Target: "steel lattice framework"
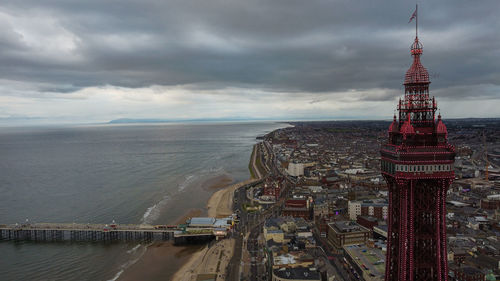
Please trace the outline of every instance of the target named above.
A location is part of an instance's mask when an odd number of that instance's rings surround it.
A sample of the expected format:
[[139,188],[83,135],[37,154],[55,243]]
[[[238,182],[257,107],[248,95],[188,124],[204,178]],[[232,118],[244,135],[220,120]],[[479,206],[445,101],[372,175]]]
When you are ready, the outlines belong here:
[[446,209],[445,203],[447,190],[454,178],[454,168],[455,148],[447,142],[447,130],[440,116],[436,120],[435,115],[437,108],[436,99],[429,97],[429,74],[420,61],[423,47],[417,36],[411,47],[413,63],[405,75],[405,96],[398,104],[399,121],[395,115],[388,133],[388,142],[381,147],[381,169],[389,189],[389,207],[387,252],[385,281],[426,280],[447,281],[446,225],[445,223]]

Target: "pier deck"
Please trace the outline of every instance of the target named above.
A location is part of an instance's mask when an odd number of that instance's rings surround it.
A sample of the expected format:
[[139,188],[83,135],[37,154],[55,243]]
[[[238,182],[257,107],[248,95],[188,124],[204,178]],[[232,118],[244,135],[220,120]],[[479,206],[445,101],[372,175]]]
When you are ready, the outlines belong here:
[[213,232],[195,233],[187,232],[177,228],[167,228],[166,226],[138,225],[117,225],[111,226],[104,224],[75,224],[63,223],[59,224],[55,223],[37,223],[35,224],[26,224],[0,225],[0,241],[91,241],[164,241],[190,238],[211,237],[215,236]]
[[169,240],[173,238],[177,229],[158,229],[151,225],[119,225],[111,226],[104,224],[96,224],[40,223],[28,224],[0,225],[0,240],[57,241],[127,241],[142,240],[146,241],[159,240]]

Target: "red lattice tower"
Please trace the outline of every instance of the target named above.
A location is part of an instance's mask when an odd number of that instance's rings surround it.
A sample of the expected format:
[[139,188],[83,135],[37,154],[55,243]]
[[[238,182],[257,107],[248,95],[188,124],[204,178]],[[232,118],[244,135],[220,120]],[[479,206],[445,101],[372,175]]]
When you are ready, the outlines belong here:
[[404,99],[399,101],[399,121],[395,116],[388,133],[388,142],[381,147],[381,169],[389,189],[389,207],[387,253],[385,281],[428,280],[447,281],[446,225],[445,223],[446,209],[445,203],[447,190],[454,178],[454,168],[455,148],[447,142],[447,130],[439,114],[436,121],[435,114],[437,107],[434,97],[429,97],[429,74],[420,61],[423,47],[417,36],[411,47],[413,63],[405,75],[405,92]]

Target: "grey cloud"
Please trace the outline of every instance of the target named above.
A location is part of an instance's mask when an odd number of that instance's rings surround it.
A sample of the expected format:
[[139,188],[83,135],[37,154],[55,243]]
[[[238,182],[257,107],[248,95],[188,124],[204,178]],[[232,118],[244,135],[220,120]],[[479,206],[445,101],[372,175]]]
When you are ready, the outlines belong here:
[[[317,1],[288,0],[260,1],[197,0],[193,1],[134,1],[130,0],[114,1],[89,0],[85,1],[52,0],[46,1],[22,1],[6,0],[1,11],[15,18],[21,15],[34,15],[51,18],[54,24],[78,38],[71,55],[61,54],[61,59],[49,59],[40,56],[36,49],[24,44],[14,24],[0,26],[0,78],[52,85],[39,90],[69,92],[85,87],[104,85],[131,87],[145,87],[151,85],[173,85],[196,84],[220,87],[241,85],[276,91],[318,93],[379,88],[390,89],[386,94],[359,97],[362,101],[392,100],[402,88],[403,75],[411,63],[409,47],[413,39],[413,24],[406,24],[414,7],[407,1],[363,1],[359,0]],[[485,0],[479,5],[471,5],[471,0],[426,1],[420,5],[421,38],[425,46],[423,62],[433,76],[432,89],[444,96],[453,95],[451,88],[486,84],[500,86],[498,40],[497,31],[500,27],[495,13],[500,7],[498,0]],[[448,43],[440,41],[450,30],[458,30]],[[58,34],[47,34],[48,41]],[[425,41],[435,34],[435,41]]]

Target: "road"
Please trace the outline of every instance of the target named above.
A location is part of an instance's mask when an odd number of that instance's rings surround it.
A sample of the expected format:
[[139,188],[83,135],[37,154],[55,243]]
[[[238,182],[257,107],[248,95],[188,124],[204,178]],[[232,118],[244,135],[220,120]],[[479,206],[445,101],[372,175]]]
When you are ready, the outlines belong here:
[[274,152],[271,145],[268,141],[263,141],[263,147],[265,148],[266,152],[265,154],[270,156],[266,158],[265,163],[266,166],[272,175],[279,175],[284,177],[288,183],[292,184],[296,184],[297,183],[297,179],[292,177],[286,172],[282,166],[278,164],[278,160],[274,153]]
[[254,172],[256,177],[259,179],[260,179],[263,177],[260,171],[257,167],[256,163],[257,155],[260,154],[259,151],[259,144],[255,144],[257,145],[254,145],[254,150],[252,154],[252,168]]
[[[335,273],[336,277],[338,277],[343,278],[339,280],[351,281],[350,275],[344,268],[341,261],[343,257],[342,255],[337,255],[330,252],[328,247],[323,239],[321,239],[316,231],[313,231],[313,235],[317,243],[317,244],[321,249],[324,255],[326,255],[329,262],[332,265],[336,272]],[[328,259],[328,257],[333,257],[333,259]]]
[[240,264],[242,253],[242,249],[243,239],[239,233],[235,233],[235,243],[233,255],[230,260],[228,264],[226,280],[240,280]]
[[251,264],[250,265],[250,275],[249,280],[266,280],[266,271],[264,263],[264,256],[263,247],[259,243],[258,237],[262,231],[262,226],[265,219],[274,214],[276,214],[275,209],[278,206],[270,208],[263,212],[256,212],[248,213],[242,208],[247,199],[246,194],[246,189],[241,188],[234,191],[234,211],[238,214],[240,221],[235,228],[235,236],[239,236],[235,246],[240,248],[235,250],[235,254],[230,263],[234,269],[229,270],[231,279],[227,280],[237,280],[241,279],[233,272],[238,271],[241,260],[241,247],[243,242],[241,237],[247,233],[249,233],[248,239],[246,245],[246,249],[250,255]]
[[262,230],[262,222],[253,227],[250,233],[247,243],[247,249],[250,254],[251,261],[250,274],[250,280],[267,280],[267,275],[266,271],[264,258],[265,256],[263,250],[263,246],[260,241],[259,236]]

